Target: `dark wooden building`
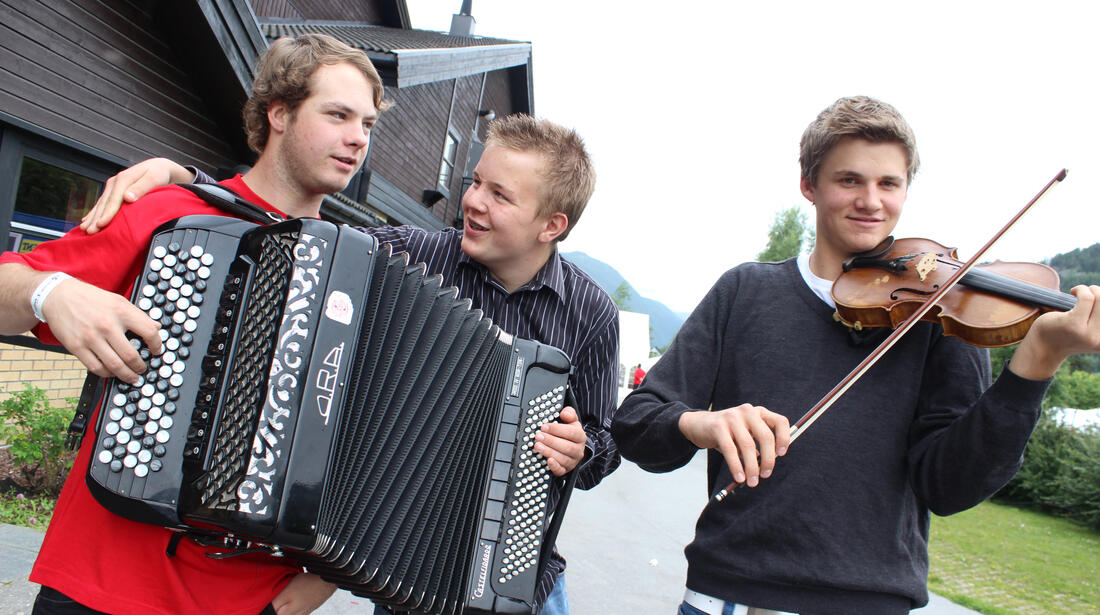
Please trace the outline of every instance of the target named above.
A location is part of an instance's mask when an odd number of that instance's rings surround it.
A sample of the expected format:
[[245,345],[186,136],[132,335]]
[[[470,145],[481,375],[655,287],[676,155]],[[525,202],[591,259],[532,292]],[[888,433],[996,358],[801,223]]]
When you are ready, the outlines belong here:
[[258,55],[274,38],[306,32],[325,32],[367,52],[382,74],[392,106],[382,117],[373,135],[367,165],[342,194],[326,199],[322,214],[337,221],[362,224],[409,223],[432,229],[452,225],[459,217],[463,181],[479,154],[486,116],[533,111],[529,43],[412,30],[404,0],[0,0],[0,237],[8,238],[5,249],[27,249],[72,227],[94,201],[104,179],[125,166],[152,156],[169,156],[225,177],[254,159],[244,140],[240,117]]
[[[376,126],[365,167],[343,193],[325,198],[321,215],[336,221],[365,225],[412,224],[433,230],[456,224],[460,217],[460,196],[480,152],[487,117],[518,112],[533,113],[530,43],[412,30],[404,0],[0,0],[0,236],[3,249],[25,251],[74,227],[96,199],[105,179],[128,165],[153,156],[167,156],[225,178],[255,159],[245,143],[240,110],[248,94],[257,58],[272,39],[304,32],[324,32],[364,50],[382,73],[387,99],[394,103]],[[63,389],[80,385],[71,366],[53,365],[0,342],[0,392],[19,382],[37,382],[59,399],[76,391],[58,391],[49,372],[65,372]]]

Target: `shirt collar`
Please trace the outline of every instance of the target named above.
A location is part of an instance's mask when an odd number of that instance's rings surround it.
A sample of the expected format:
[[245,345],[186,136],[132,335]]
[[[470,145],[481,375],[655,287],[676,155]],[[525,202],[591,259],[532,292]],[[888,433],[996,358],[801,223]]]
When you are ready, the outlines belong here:
[[[529,282],[523,285],[514,292],[518,293],[527,291],[536,292],[544,287],[554,292],[560,301],[564,303],[565,299],[565,274],[562,259],[556,247],[550,257],[543,266]],[[482,264],[469,257],[465,252],[460,251],[458,266],[470,266],[481,272],[488,282],[501,291],[506,292],[504,288],[497,281],[493,279],[487,268]]]

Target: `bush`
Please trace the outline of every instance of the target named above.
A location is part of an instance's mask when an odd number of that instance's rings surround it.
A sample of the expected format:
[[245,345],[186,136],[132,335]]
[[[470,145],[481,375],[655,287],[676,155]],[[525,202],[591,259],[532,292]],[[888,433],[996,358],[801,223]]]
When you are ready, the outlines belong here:
[[[60,489],[75,456],[65,445],[67,427],[72,415],[71,408],[55,408],[51,406],[43,390],[28,384],[23,391],[0,402],[0,440],[10,445],[7,451],[18,473],[17,481],[31,493],[56,493]],[[69,399],[70,405],[75,405],[75,400]]]
[[1027,446],[1022,467],[1015,477],[996,495],[998,499],[1014,503],[1034,504],[1085,524],[1100,531],[1100,431],[1096,427],[1081,429],[1061,422],[1048,410],[1043,413]]

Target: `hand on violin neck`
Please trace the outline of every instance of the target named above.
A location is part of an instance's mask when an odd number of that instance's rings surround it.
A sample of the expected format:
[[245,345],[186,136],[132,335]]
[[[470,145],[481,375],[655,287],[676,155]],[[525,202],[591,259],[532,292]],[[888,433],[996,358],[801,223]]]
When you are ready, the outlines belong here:
[[1020,377],[1036,380],[1052,378],[1065,359],[1072,355],[1100,352],[1100,286],[1082,286],[1075,287],[1071,292],[1078,298],[1075,307],[1067,312],[1047,312],[1037,319],[1015,352],[1008,366],[1011,371]]
[[700,448],[717,449],[722,453],[735,481],[755,488],[761,478],[767,478],[771,475],[777,457],[785,454],[790,440],[789,420],[784,416],[770,411],[763,407],[749,404],[743,404],[735,407],[716,411],[694,411],[681,414],[678,425],[681,431],[687,439]]

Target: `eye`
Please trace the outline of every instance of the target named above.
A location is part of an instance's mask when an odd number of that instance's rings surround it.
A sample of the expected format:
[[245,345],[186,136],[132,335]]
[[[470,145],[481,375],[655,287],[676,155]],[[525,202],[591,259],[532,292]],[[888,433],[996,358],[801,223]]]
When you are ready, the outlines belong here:
[[340,111],[333,111],[329,113],[336,119],[342,120],[346,118],[346,114],[344,112]]

